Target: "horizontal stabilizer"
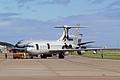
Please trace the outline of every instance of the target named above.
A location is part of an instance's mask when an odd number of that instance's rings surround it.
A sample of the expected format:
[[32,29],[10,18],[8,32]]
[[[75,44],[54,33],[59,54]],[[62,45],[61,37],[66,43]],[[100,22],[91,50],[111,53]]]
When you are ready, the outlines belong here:
[[65,26],[58,26],[54,28],[68,28],[66,29],[75,28],[87,28],[87,26],[69,26],[63,25]]

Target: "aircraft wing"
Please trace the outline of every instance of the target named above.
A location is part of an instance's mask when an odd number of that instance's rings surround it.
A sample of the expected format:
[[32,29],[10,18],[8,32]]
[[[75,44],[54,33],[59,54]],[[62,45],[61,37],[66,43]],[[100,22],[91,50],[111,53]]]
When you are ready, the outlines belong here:
[[120,48],[91,48],[87,49],[53,49],[48,51],[51,52],[68,52],[81,51],[88,51],[101,50],[120,50]]
[[49,50],[49,52],[71,52],[76,51],[80,51],[80,49],[52,49],[54,50]]
[[88,42],[81,43],[77,44],[80,45],[78,46],[83,45],[91,43],[94,43],[94,41],[90,41]]

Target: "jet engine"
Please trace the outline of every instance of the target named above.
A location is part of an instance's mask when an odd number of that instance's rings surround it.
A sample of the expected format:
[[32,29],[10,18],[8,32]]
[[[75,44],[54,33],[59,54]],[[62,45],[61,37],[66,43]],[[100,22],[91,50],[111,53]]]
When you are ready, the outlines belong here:
[[70,43],[69,45],[65,43],[66,44],[62,46],[62,49],[72,49],[72,45]]

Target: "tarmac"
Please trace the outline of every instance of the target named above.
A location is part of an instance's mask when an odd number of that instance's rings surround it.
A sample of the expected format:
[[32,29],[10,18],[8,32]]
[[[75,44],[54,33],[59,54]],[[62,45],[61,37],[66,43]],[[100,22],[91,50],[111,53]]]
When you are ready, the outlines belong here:
[[65,59],[60,59],[53,57],[54,58],[42,59],[37,58],[35,59],[12,59],[11,54],[8,55],[8,59],[4,59],[4,55],[3,54],[1,55],[0,53],[0,80],[120,80],[120,60],[101,59],[96,59],[84,57],[79,56],[71,55],[66,56]]

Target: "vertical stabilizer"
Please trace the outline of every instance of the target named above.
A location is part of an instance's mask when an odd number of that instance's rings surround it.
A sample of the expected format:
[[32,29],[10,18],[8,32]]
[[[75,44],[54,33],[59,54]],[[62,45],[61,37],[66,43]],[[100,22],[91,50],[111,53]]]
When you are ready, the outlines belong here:
[[78,44],[78,42],[81,42],[82,36],[81,34],[80,36],[80,33],[79,28],[75,28],[72,34],[73,36],[73,43],[76,47]]
[[64,30],[62,34],[62,36],[57,40],[59,41],[63,41],[64,35],[65,37]]

